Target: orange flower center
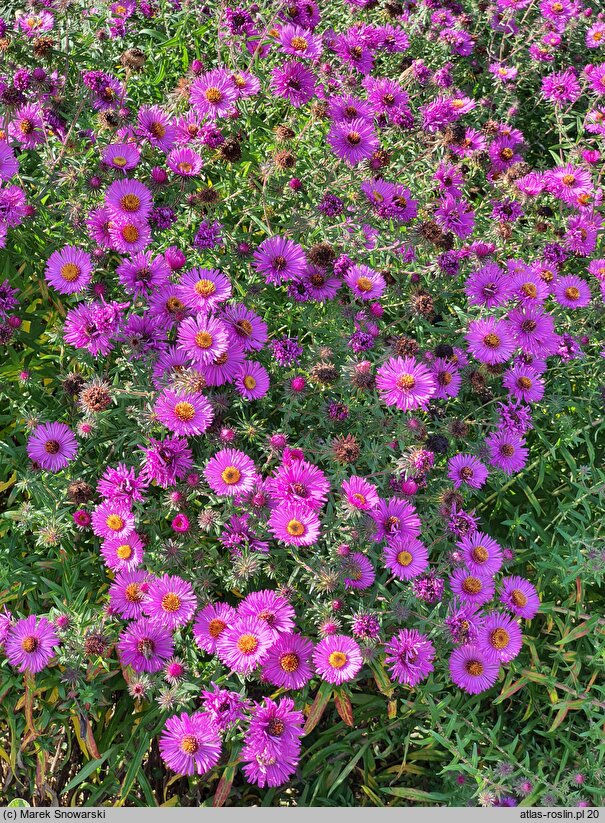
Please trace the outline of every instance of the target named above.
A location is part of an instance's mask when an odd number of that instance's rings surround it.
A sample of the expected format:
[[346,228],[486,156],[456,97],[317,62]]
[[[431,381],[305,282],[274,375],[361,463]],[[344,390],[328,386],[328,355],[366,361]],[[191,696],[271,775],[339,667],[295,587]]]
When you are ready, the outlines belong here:
[[373,284],[370,278],[362,276],[357,279],[356,283],[358,290],[364,293],[368,292],[372,290]]
[[218,618],[213,618],[215,619],[210,620],[208,626],[208,632],[211,637],[215,639],[219,636],[226,627],[226,623],[222,620]]
[[119,531],[123,529],[125,524],[123,518],[116,514],[110,514],[106,519],[106,524],[109,529],[113,531]]
[[238,483],[241,477],[241,473],[238,468],[232,466],[228,466],[222,471],[221,476],[222,480],[228,485],[232,485]]
[[80,275],[81,271],[80,267],[73,263],[67,263],[62,266],[60,270],[60,274],[63,279],[68,282],[72,282],[78,279]]
[[361,137],[359,133],[354,131],[350,131],[347,136],[347,141],[350,145],[354,146],[358,145],[361,141]]
[[161,122],[155,122],[150,125],[149,130],[154,137],[160,139],[164,137],[166,133],[166,128]]
[[522,286],[521,290],[525,296],[534,299],[537,295],[537,289],[534,283],[527,283]]
[[500,345],[500,339],[495,333],[491,332],[486,335],[483,340],[484,344],[490,348],[495,349]]
[[197,738],[193,735],[186,735],[182,738],[181,745],[181,749],[185,754],[190,755],[195,754],[198,750],[199,746]]
[[203,278],[198,280],[194,287],[194,291],[199,295],[203,297],[207,297],[211,295],[216,292],[216,286],[212,281],[208,279]]
[[138,583],[129,583],[125,589],[125,597],[129,602],[134,603],[138,603],[142,601],[143,597],[143,593]]
[[480,579],[472,576],[465,579],[462,585],[462,589],[468,594],[478,594],[482,589],[482,585]]
[[499,627],[493,631],[490,636],[490,643],[494,649],[500,650],[505,648],[509,645],[510,639],[510,635],[503,627]]
[[291,519],[286,527],[286,530],[289,535],[294,537],[298,537],[303,535],[305,531],[305,528],[303,523],[296,519]]
[[177,403],[174,408],[174,412],[176,417],[182,422],[187,422],[193,419],[195,412],[195,407],[191,403],[184,401]]
[[216,104],[222,100],[223,96],[220,90],[214,87],[210,87],[212,88],[207,89],[205,93],[205,97],[209,103]]
[[347,655],[340,651],[335,651],[330,654],[328,659],[329,665],[333,668],[337,669],[341,669],[347,662]]
[[400,565],[405,567],[409,566],[412,562],[413,558],[412,554],[408,550],[404,550],[399,552],[397,556],[397,561]]
[[23,639],[21,645],[22,649],[27,653],[33,653],[38,648],[39,644],[39,640],[34,636],[28,636]]
[[297,51],[303,52],[307,50],[308,46],[308,42],[305,38],[298,36],[294,36],[291,41],[291,47]]
[[213,337],[209,332],[205,331],[200,331],[195,335],[194,342],[199,348],[206,349],[210,348],[213,342]]
[[525,376],[518,377],[517,383],[518,387],[525,390],[531,388],[532,382],[530,378]]
[[256,379],[252,376],[248,375],[244,377],[243,382],[244,385],[248,390],[252,390],[256,387],[257,383]]
[[122,208],[126,211],[130,212],[134,212],[138,211],[141,205],[141,201],[139,197],[134,194],[130,193],[123,196],[120,200],[120,204]]
[[511,593],[511,600],[514,605],[518,607],[524,607],[527,603],[527,597],[522,591],[518,589],[514,589]]
[[132,547],[128,544],[123,544],[117,548],[116,553],[118,557],[123,560],[126,560],[130,558],[132,554]]
[[242,654],[249,655],[254,653],[258,647],[258,640],[254,635],[250,634],[243,634],[238,640],[236,645],[238,649]]
[[116,166],[120,168],[124,167],[127,163],[127,159],[122,156],[117,156],[113,158],[112,163]]
[[409,391],[415,387],[416,381],[412,374],[404,373],[397,378],[396,383],[397,387],[403,391]]
[[169,592],[162,597],[161,604],[162,609],[167,612],[175,612],[179,610],[181,606],[181,600],[178,595],[173,592]]
[[577,300],[580,296],[580,292],[577,287],[572,286],[565,289],[565,296],[570,300]]
[[487,561],[489,557],[489,553],[485,547],[480,545],[473,548],[471,555],[472,559],[477,563],[483,563]]
[[468,674],[474,677],[480,677],[484,670],[484,666],[480,661],[476,660],[469,660],[466,664],[465,668]]
[[279,664],[283,671],[290,673],[297,671],[300,665],[300,659],[297,654],[293,652],[289,652],[281,655],[279,659]]
[[58,441],[54,440],[47,440],[44,447],[46,452],[49,454],[57,454],[60,449],[60,445]]
[[121,232],[123,238],[126,242],[130,243],[134,243],[138,241],[140,235],[139,231],[136,226],[131,224],[124,227]]

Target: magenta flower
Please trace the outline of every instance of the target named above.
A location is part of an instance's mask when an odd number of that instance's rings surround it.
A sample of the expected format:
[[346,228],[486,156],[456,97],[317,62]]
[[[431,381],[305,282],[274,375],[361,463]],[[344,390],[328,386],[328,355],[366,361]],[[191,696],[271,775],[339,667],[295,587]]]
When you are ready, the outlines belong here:
[[320,522],[316,513],[306,505],[288,502],[272,510],[268,523],[268,529],[275,538],[289,545],[300,546],[310,546],[317,542],[320,532]]
[[316,670],[322,679],[329,683],[339,685],[347,681],[353,680],[362,668],[363,662],[361,651],[357,643],[350,637],[343,635],[330,635],[322,640],[317,644],[313,653],[313,659]]
[[360,552],[355,552],[350,554],[344,559],[341,571],[341,575],[345,588],[349,589],[364,590],[368,588],[374,583],[375,577],[375,571],[371,562],[365,555]]
[[216,603],[205,606],[197,615],[193,627],[193,632],[196,644],[205,651],[211,654],[216,653],[216,646],[218,638],[225,630],[225,629],[233,624],[237,617],[237,612],[229,605],[225,603]]
[[507,615],[496,612],[493,612],[486,617],[478,631],[477,644],[489,659],[495,662],[508,663],[519,654],[522,644],[522,633],[517,622]]
[[368,511],[376,507],[379,502],[379,498],[376,486],[370,483],[363,478],[353,475],[349,480],[342,481],[342,489],[348,504],[352,508],[361,511]]
[[378,505],[371,510],[370,514],[376,525],[375,541],[381,541],[385,540],[390,543],[397,538],[403,538],[416,537],[420,534],[421,526],[415,507],[410,503],[397,497],[393,497],[387,500],[379,499]]
[[220,317],[232,333],[233,337],[239,342],[245,352],[261,350],[268,338],[266,323],[252,311],[241,303],[224,306]]
[[448,461],[448,476],[455,488],[459,488],[463,485],[473,489],[480,489],[485,483],[488,476],[488,472],[486,468],[480,460],[472,455],[462,454],[457,454]]
[[218,318],[203,314],[199,314],[194,318],[188,317],[180,323],[177,336],[179,347],[184,350],[195,364],[203,366],[211,364],[217,357],[227,352],[229,344],[228,330],[223,322]]
[[374,132],[372,124],[365,120],[357,119],[350,122],[342,122],[334,123],[328,134],[326,139],[336,156],[345,161],[352,168],[371,156],[379,147],[379,142]]
[[354,265],[349,269],[345,275],[344,280],[358,299],[363,300],[374,300],[380,298],[386,289],[386,283],[381,274],[364,265]]
[[116,251],[122,254],[132,254],[143,251],[149,244],[151,240],[151,234],[149,226],[142,218],[122,216],[114,217],[109,224],[108,230],[112,248]]
[[208,400],[201,394],[191,394],[183,392],[175,392],[165,389],[155,402],[154,411],[159,421],[176,434],[185,436],[202,434],[209,428],[214,416],[214,412]]
[[145,598],[152,578],[147,572],[140,570],[119,571],[109,589],[110,603],[111,609],[125,619],[135,619],[142,617]]
[[435,669],[432,664],[435,654],[434,646],[428,638],[414,629],[402,629],[385,644],[385,662],[391,674],[399,683],[413,687],[426,678]]
[[204,471],[204,477],[214,492],[220,496],[232,496],[239,493],[250,491],[253,487],[257,476],[257,472],[253,460],[244,453],[235,449],[225,449],[216,453],[208,462]]
[[253,361],[245,361],[236,375],[234,381],[236,387],[241,396],[246,400],[250,401],[260,399],[266,395],[269,389],[270,383],[269,375],[266,369],[260,364]]
[[105,206],[114,219],[135,217],[143,221],[147,218],[153,205],[153,200],[151,192],[146,186],[136,180],[122,179],[113,182],[107,189],[105,193]]
[[124,538],[116,537],[107,538],[103,543],[101,547],[101,555],[106,566],[111,569],[116,571],[131,570],[140,565],[143,559],[144,551],[144,546],[139,536],[134,531]]
[[167,158],[167,165],[177,176],[185,178],[197,176],[201,170],[203,165],[203,161],[200,155],[189,147],[180,147],[171,150]]
[[483,605],[488,602],[493,598],[495,590],[494,582],[492,577],[486,573],[474,574],[465,569],[459,568],[453,571],[449,579],[449,583],[453,594],[457,596],[461,600],[479,606]]
[[66,246],[62,249],[54,252],[49,258],[46,265],[45,276],[48,282],[61,294],[71,294],[81,291],[89,285],[92,276],[93,264],[90,255],[75,246]]
[[270,84],[271,90],[277,95],[288,100],[295,108],[299,108],[311,100],[315,94],[315,76],[311,70],[296,60],[291,60],[273,69]]
[[211,119],[228,116],[234,109],[238,95],[231,78],[229,71],[222,69],[216,69],[203,74],[192,83],[190,91],[190,100],[191,104],[200,116]]
[[77,442],[72,432],[67,425],[57,422],[38,425],[30,436],[27,443],[27,453],[31,460],[44,469],[53,472],[57,472],[66,467],[76,454],[78,449]]
[[415,537],[398,537],[390,540],[384,550],[384,564],[398,579],[405,580],[411,579],[422,573],[429,565],[427,548]]
[[516,347],[514,340],[505,321],[490,317],[484,319],[473,321],[469,324],[469,330],[466,336],[469,350],[476,359],[489,365],[493,365],[507,361],[512,355]]
[[297,25],[286,24],[282,27],[279,33],[279,42],[283,51],[287,54],[304,59],[316,60],[321,55],[322,49],[322,44],[321,37],[315,35],[309,30]]
[[437,388],[434,395],[435,399],[444,399],[457,396],[460,390],[462,383],[462,379],[457,365],[452,358],[450,361],[443,358],[435,358],[430,364],[430,369],[434,377]]
[[55,654],[55,648],[60,645],[60,641],[55,632],[53,625],[44,617],[31,616],[21,619],[10,625],[4,644],[4,652],[9,663],[21,672],[28,672],[36,674],[46,667]]
[[571,309],[582,308],[590,304],[591,298],[591,293],[590,288],[586,282],[576,275],[569,275],[558,278],[554,285],[553,292],[556,299],[561,305]]
[[148,483],[155,482],[164,489],[175,484],[177,480],[183,480],[193,465],[193,456],[186,439],[181,437],[167,437],[162,442],[149,437],[150,448],[140,447],[145,455],[145,462],[141,472],[141,477]]
[[471,575],[480,576],[491,576],[500,570],[503,562],[503,556],[502,549],[497,542],[487,535],[479,531],[476,531],[461,538],[457,545],[462,554],[462,559]]
[[435,393],[437,389],[436,381],[432,373],[426,367],[419,363],[412,357],[395,357],[390,359],[377,370],[376,384],[382,400],[389,406],[393,405],[403,411],[408,411],[418,408],[424,408]]
[[242,617],[238,617],[219,634],[216,643],[216,654],[224,664],[240,674],[250,674],[259,664],[263,664],[274,641],[274,636],[266,622],[254,617]]
[[296,460],[289,463],[284,462],[276,471],[274,477],[268,480],[267,489],[272,500],[274,506],[280,506],[285,502],[302,505],[313,510],[320,510],[327,500],[330,484],[323,471],[305,460]]
[[206,713],[197,712],[193,714],[182,713],[169,718],[159,739],[159,748],[162,759],[170,769],[180,775],[204,775],[217,764],[221,754],[221,740],[210,715]]
[[534,586],[527,580],[518,576],[510,576],[502,579],[501,584],[500,601],[514,614],[519,617],[529,620],[533,618],[539,610],[540,606],[540,600],[537,592]]
[[535,369],[522,363],[517,363],[511,367],[504,373],[503,380],[503,384],[514,398],[521,400],[527,403],[536,402],[542,399],[544,392],[544,381]]
[[166,661],[174,655],[174,643],[170,630],[159,622],[144,618],[140,618],[134,622],[128,625],[121,634],[117,646],[122,664],[131,666],[134,671],[153,673],[161,671]]
[[128,537],[135,528],[135,516],[124,502],[116,500],[107,500],[95,507],[92,516],[92,528],[95,535],[104,538],[117,538],[122,539]]
[[122,171],[130,171],[138,165],[140,158],[140,150],[134,143],[120,143],[118,144],[111,144],[105,147],[102,152],[102,162],[106,165]]
[[240,603],[237,610],[238,618],[252,617],[265,622],[275,641],[284,633],[289,634],[295,627],[294,619],[295,612],[288,600],[271,590],[267,589],[248,594]]
[[484,651],[476,645],[463,645],[452,652],[449,663],[449,669],[451,678],[454,683],[469,694],[477,694],[487,690],[496,682],[499,672],[499,663],[489,660]]
[[172,630],[189,622],[194,615],[197,605],[197,600],[191,584],[177,576],[165,575],[152,581],[149,587],[144,604],[143,610],[151,619]]
[[305,254],[301,246],[286,238],[275,236],[262,242],[255,251],[253,265],[256,270],[264,275],[267,284],[279,285],[283,282],[303,275],[307,265]]
[[178,288],[178,292],[184,304],[196,312],[208,312],[214,310],[222,303],[231,297],[232,289],[230,281],[223,273],[216,269],[194,268],[182,275]]
[[489,453],[489,460],[492,465],[510,475],[522,470],[526,464],[529,451],[525,445],[525,441],[522,436],[511,431],[502,431],[490,434],[485,440]]
[[310,640],[297,634],[286,634],[280,636],[270,649],[263,667],[263,677],[275,687],[297,690],[303,688],[313,675],[311,660],[314,646]]
[[138,136],[148,140],[151,145],[166,153],[173,147],[176,139],[176,128],[167,113],[155,104],[154,106],[142,106],[139,110],[137,117],[137,132]]

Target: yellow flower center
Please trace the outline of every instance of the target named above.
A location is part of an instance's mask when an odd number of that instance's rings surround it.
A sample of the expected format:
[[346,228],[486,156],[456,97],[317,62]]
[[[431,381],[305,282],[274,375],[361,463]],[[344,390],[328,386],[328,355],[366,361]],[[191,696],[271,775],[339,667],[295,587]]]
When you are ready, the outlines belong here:
[[181,748],[184,753],[188,755],[194,755],[198,750],[199,746],[197,738],[193,735],[185,735],[182,739],[181,744]]
[[283,671],[290,673],[297,671],[300,665],[300,659],[298,655],[293,652],[289,652],[281,655],[279,659],[279,664]]
[[27,653],[32,653],[38,648],[39,644],[39,640],[34,636],[29,636],[24,638],[21,644],[22,649]]
[[122,560],[126,560],[130,558],[132,554],[132,547],[128,544],[123,544],[117,548],[116,553],[118,557]]
[[359,493],[354,493],[351,498],[361,505],[365,505],[366,503],[366,498],[363,494]]
[[174,412],[176,417],[182,422],[188,422],[194,418],[195,412],[195,408],[190,402],[183,401],[176,404],[174,408]]
[[498,650],[506,648],[509,644],[510,640],[510,636],[508,632],[503,627],[498,627],[491,633],[490,638],[490,643],[492,647]]
[[580,290],[576,287],[572,286],[565,289],[565,296],[570,300],[577,300],[580,296]]
[[517,381],[517,384],[519,388],[526,390],[530,389],[532,385],[532,382],[530,378],[525,376],[520,376]]
[[412,562],[413,558],[412,554],[408,550],[404,550],[399,552],[397,556],[397,561],[400,565],[405,567],[409,566]]
[[524,607],[527,603],[527,597],[522,591],[518,589],[514,589],[511,593],[511,600],[514,605],[518,607]]
[[182,161],[177,164],[177,169],[181,172],[186,174],[191,172],[193,168],[192,164],[188,162],[184,161]]
[[476,660],[469,660],[466,664],[466,669],[467,673],[474,677],[480,677],[484,670],[484,666],[480,661]]
[[411,374],[405,373],[397,377],[396,384],[398,388],[404,391],[409,391],[414,388],[416,382],[414,377]]
[[220,90],[215,87],[211,87],[206,90],[205,95],[206,98],[209,103],[216,104],[222,100],[223,96]]
[[199,295],[203,297],[208,297],[216,292],[216,286],[212,281],[208,279],[203,278],[198,280],[194,287],[194,291]]
[[304,37],[296,36],[292,38],[290,43],[291,47],[297,51],[303,52],[307,50],[308,46],[308,42]]
[[482,589],[482,585],[480,579],[476,577],[468,577],[463,581],[462,586],[463,591],[469,594],[478,594]]
[[487,561],[489,557],[489,553],[485,547],[480,545],[473,548],[471,555],[472,559],[477,563],[483,563]]
[[125,524],[123,518],[116,514],[110,514],[106,519],[106,524],[109,529],[113,531],[119,531],[123,529]]
[[120,204],[122,208],[126,211],[131,212],[135,212],[139,209],[141,205],[141,201],[139,197],[134,194],[130,193],[123,196],[120,200]]
[[248,390],[252,390],[256,387],[257,383],[256,379],[252,376],[248,375],[244,377],[243,382],[244,385]]
[[126,600],[132,603],[140,603],[143,598],[143,593],[138,583],[131,583],[126,586],[124,593]]
[[242,654],[249,655],[254,653],[258,647],[258,640],[254,635],[250,634],[243,634],[238,640],[236,645],[238,649]]
[[211,637],[215,639],[219,636],[226,627],[226,623],[222,620],[218,618],[213,618],[215,619],[210,620],[208,626],[208,632]]
[[131,224],[124,227],[121,233],[124,240],[129,243],[134,243],[138,241],[140,234],[138,229],[133,225]]
[[194,342],[198,347],[203,349],[207,349],[211,347],[213,342],[213,337],[209,332],[205,331],[200,331],[195,335]]
[[80,275],[81,271],[80,267],[73,263],[67,263],[62,266],[60,270],[60,274],[63,279],[68,282],[72,282],[78,279]]
[[368,292],[372,290],[373,284],[370,278],[362,276],[357,279],[356,283],[358,290],[364,293]]
[[175,612],[179,610],[181,606],[181,600],[178,595],[172,592],[169,592],[162,597],[161,604],[162,609],[167,612]]
[[345,665],[347,661],[347,655],[340,651],[335,651],[330,654],[328,659],[329,665],[333,668],[337,669],[341,669]]
[[286,530],[289,535],[294,537],[298,537],[303,535],[305,531],[305,528],[303,523],[296,519],[291,519],[286,527]]
[[240,470],[236,467],[232,466],[228,466],[222,471],[221,476],[222,480],[228,485],[233,485],[237,483],[241,479],[241,474]]
[[117,156],[113,158],[112,163],[116,166],[120,168],[124,167],[127,163],[127,159],[122,156]]

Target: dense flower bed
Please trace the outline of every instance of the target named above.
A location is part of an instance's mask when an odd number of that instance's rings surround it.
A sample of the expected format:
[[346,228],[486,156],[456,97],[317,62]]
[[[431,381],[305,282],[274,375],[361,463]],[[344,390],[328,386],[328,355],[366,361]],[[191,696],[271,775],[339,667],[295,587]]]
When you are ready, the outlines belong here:
[[[351,728],[405,736],[389,782],[378,784],[365,754],[363,787],[341,803],[438,802],[514,805],[525,802],[596,804],[603,797],[599,758],[587,763],[604,705],[596,686],[603,554],[586,543],[586,574],[578,574],[547,530],[558,521],[556,500],[575,500],[576,487],[547,494],[544,509],[534,493],[558,459],[585,481],[584,513],[563,535],[592,542],[591,508],[602,480],[599,437],[605,253],[602,251],[602,146],[605,133],[605,21],[583,0],[307,2],[201,6],[197,2],[39,0],[0,21],[0,235],[6,280],[0,286],[6,523],[1,527],[7,560],[0,619],[2,695],[15,707],[6,750],[0,749],[12,794],[35,802],[226,802],[249,784],[269,804],[278,786],[296,803],[330,802],[320,791],[301,797],[301,763],[312,756],[314,734],[327,745],[346,740]],[[582,743],[527,762],[508,701],[528,684],[545,684],[546,710],[529,702],[525,717],[536,716],[540,735],[552,735],[582,709]],[[441,748],[447,793],[436,791],[430,769],[406,772],[407,750],[423,729]],[[588,643],[543,673],[539,660],[553,642],[545,637],[562,618],[562,643]],[[465,753],[484,724],[500,729],[512,748],[497,744],[484,763]],[[28,758],[29,785],[16,772],[13,752],[18,738]],[[328,754],[314,765],[322,780],[332,767]],[[468,704],[483,718],[462,729]],[[101,789],[112,767],[120,774],[116,787]],[[555,427],[566,413],[569,437]]]

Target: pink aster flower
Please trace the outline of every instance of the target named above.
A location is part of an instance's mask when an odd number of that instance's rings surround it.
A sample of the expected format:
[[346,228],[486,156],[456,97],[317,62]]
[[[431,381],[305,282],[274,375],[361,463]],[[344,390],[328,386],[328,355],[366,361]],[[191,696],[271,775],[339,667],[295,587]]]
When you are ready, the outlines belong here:
[[472,455],[462,454],[457,454],[448,461],[448,476],[455,488],[459,488],[464,485],[474,489],[478,489],[482,487],[486,481],[488,476],[488,472],[486,468],[480,460]]
[[487,535],[479,531],[476,531],[464,537],[456,544],[462,555],[462,560],[471,574],[479,577],[493,575],[500,570],[503,562],[503,554],[502,549],[497,542]]
[[216,269],[194,268],[182,275],[178,288],[178,292],[184,304],[196,312],[208,312],[213,310],[231,297],[232,289],[230,281],[223,273]]
[[397,537],[390,540],[384,550],[384,564],[398,579],[407,580],[416,577],[424,571],[429,565],[427,549],[422,542],[415,537]]
[[118,143],[116,144],[111,144],[105,147],[102,152],[102,162],[106,165],[122,171],[130,171],[138,165],[140,158],[140,150],[134,143]]
[[159,739],[159,746],[160,754],[165,764],[173,771],[180,775],[204,775],[216,765],[221,755],[221,738],[210,715],[206,713],[197,712],[192,714],[183,713],[169,718]]
[[458,366],[453,359],[435,358],[429,365],[431,371],[434,377],[437,387],[434,395],[435,399],[445,399],[451,397],[456,397],[459,393],[462,383],[462,378],[459,372]]
[[505,321],[490,317],[482,319],[473,321],[469,325],[469,330],[466,336],[468,343],[469,350],[478,361],[493,365],[506,361],[513,355],[516,345]]
[[203,166],[203,161],[200,155],[192,149],[188,147],[178,147],[170,151],[167,158],[167,165],[177,176],[185,178],[198,176]]
[[170,630],[160,622],[144,618],[140,618],[123,629],[117,646],[122,664],[131,666],[134,671],[153,673],[161,671],[165,664],[174,654],[174,642]]
[[61,294],[71,294],[81,291],[89,285],[92,276],[93,264],[90,255],[81,249],[73,246],[66,246],[59,250],[54,252],[49,258],[46,265],[45,276],[48,282]]
[[214,492],[220,496],[232,496],[239,493],[251,491],[256,481],[257,473],[253,460],[243,452],[235,449],[225,449],[216,453],[208,462],[204,471],[206,480]]
[[149,589],[149,585],[153,578],[146,572],[142,570],[133,570],[131,571],[119,571],[109,588],[110,606],[113,611],[125,619],[137,619],[143,615],[143,608],[146,595]]
[[144,221],[148,216],[153,205],[153,198],[150,190],[143,184],[136,180],[123,179],[112,182],[105,192],[105,206],[113,219],[124,217],[135,217]]
[[238,95],[231,78],[229,71],[225,69],[216,69],[205,73],[195,80],[191,86],[190,93],[190,103],[200,116],[212,119],[228,116],[234,109]]
[[463,645],[452,652],[449,663],[450,676],[454,683],[469,694],[478,694],[492,687],[497,679],[500,667],[499,663],[491,661],[480,647],[475,645]]
[[108,538],[104,540],[101,549],[101,555],[106,566],[114,571],[131,570],[140,565],[143,559],[144,551],[144,547],[140,537],[134,531],[125,538],[115,537]]
[[342,489],[348,504],[352,508],[361,511],[369,511],[379,504],[379,498],[376,487],[363,478],[354,475],[342,483]]
[[493,598],[495,589],[493,578],[485,573],[479,574],[474,574],[465,569],[459,568],[454,570],[450,576],[449,581],[451,590],[454,595],[458,596],[460,600],[479,606],[483,605],[488,602]]
[[139,110],[137,116],[137,133],[139,137],[147,139],[151,145],[166,153],[170,151],[176,140],[176,128],[168,114],[158,106],[142,106]]
[[225,629],[233,624],[237,617],[237,613],[235,609],[226,603],[216,603],[205,606],[198,614],[195,619],[193,627],[193,632],[195,641],[198,647],[211,654],[215,654],[217,641],[219,637],[225,630]]
[[249,593],[240,603],[237,612],[239,618],[252,617],[265,622],[275,641],[283,634],[289,634],[295,627],[294,619],[296,613],[286,598],[269,589]]
[[504,604],[508,610],[517,616],[529,620],[535,616],[540,608],[540,600],[537,592],[534,586],[527,580],[518,576],[502,577],[500,593],[500,602]]
[[176,392],[165,389],[156,401],[154,408],[155,414],[160,422],[177,435],[198,435],[206,432],[213,420],[214,412],[210,402],[201,394],[197,393],[193,394],[182,392]]
[[234,382],[237,389],[241,396],[246,400],[250,401],[260,399],[266,395],[269,389],[270,383],[269,375],[266,369],[259,363],[252,361],[245,361],[237,373]]
[[143,610],[152,620],[160,622],[164,626],[172,630],[190,621],[196,609],[197,601],[191,584],[177,576],[165,574],[160,578],[156,578],[150,585],[144,604]]
[[386,283],[382,275],[365,265],[353,265],[346,273],[344,279],[347,284],[358,299],[363,300],[374,300],[380,298],[386,289]]
[[44,617],[31,616],[21,619],[10,625],[4,644],[4,652],[9,663],[21,672],[28,672],[36,674],[46,667],[55,654],[55,648],[60,645],[60,641],[55,632],[53,625]]
[[424,366],[420,364],[412,357],[395,357],[390,359],[377,370],[376,384],[382,400],[389,406],[393,405],[406,412],[416,408],[424,408],[435,394],[437,387],[433,374]]
[[114,537],[122,539],[128,537],[135,528],[135,519],[134,515],[126,505],[120,501],[106,500],[95,508],[92,514],[92,524],[93,532],[98,536],[104,538],[110,538]]
[[484,620],[478,632],[476,643],[491,661],[505,663],[512,661],[519,653],[522,645],[522,632],[517,622],[508,615],[492,611]]
[[199,314],[194,318],[186,318],[180,323],[177,336],[179,348],[185,350],[194,363],[202,366],[211,364],[215,359],[226,352],[229,346],[229,340],[228,331],[224,323],[218,318],[203,314]]
[[268,523],[268,529],[275,538],[289,545],[302,546],[310,546],[318,541],[320,530],[320,522],[318,516],[309,506],[299,503],[288,502],[272,510]]
[[337,685],[354,679],[362,668],[363,662],[361,651],[357,643],[349,636],[334,634],[325,638],[318,643],[313,653],[313,661],[317,672],[324,681]]
[[435,654],[434,646],[428,638],[415,629],[402,629],[385,644],[385,662],[391,674],[397,682],[413,687],[425,679],[435,669],[432,664]]
[[282,636],[271,646],[263,667],[263,678],[276,687],[297,690],[303,688],[313,675],[313,669],[311,662],[314,646],[310,640],[298,634],[287,634]]
[[333,124],[326,139],[336,156],[345,161],[349,166],[353,167],[371,156],[379,147],[379,142],[374,132],[372,124],[366,120],[359,119],[349,122],[338,122]]
[[267,624],[259,618],[249,617],[237,617],[234,622],[221,632],[217,639],[216,648],[216,654],[224,665],[241,674],[249,674],[260,664],[265,662],[269,650],[274,642],[274,636]]
[[57,422],[53,423],[41,424],[37,426],[29,438],[27,444],[27,453],[31,460],[38,464],[44,469],[55,473],[66,467],[75,456],[78,448],[76,439],[67,425]]
[[143,251],[149,244],[151,240],[151,233],[149,225],[143,219],[123,216],[113,218],[109,224],[108,230],[111,243],[113,249],[121,254],[132,254]]
[[326,501],[330,486],[329,482],[322,470],[305,460],[301,459],[288,463],[283,463],[276,471],[274,477],[270,478],[267,484],[267,490],[272,500],[274,506],[279,506],[286,502],[299,505],[314,510],[320,509]]
[[591,298],[590,288],[586,282],[576,275],[566,275],[558,278],[554,285],[553,292],[556,299],[561,305],[571,309],[582,308],[590,304]]
[[311,100],[315,93],[315,86],[316,78],[312,71],[298,61],[291,60],[273,69],[270,84],[271,90],[277,95],[288,100],[295,108],[299,108]]
[[233,337],[240,343],[244,352],[261,350],[268,338],[267,325],[259,316],[242,304],[238,303],[224,306],[221,312],[221,318],[232,333]]
[[322,50],[322,44],[321,37],[315,35],[309,30],[297,25],[286,24],[282,27],[279,33],[279,42],[282,50],[287,54],[304,59],[316,60],[321,54]]

